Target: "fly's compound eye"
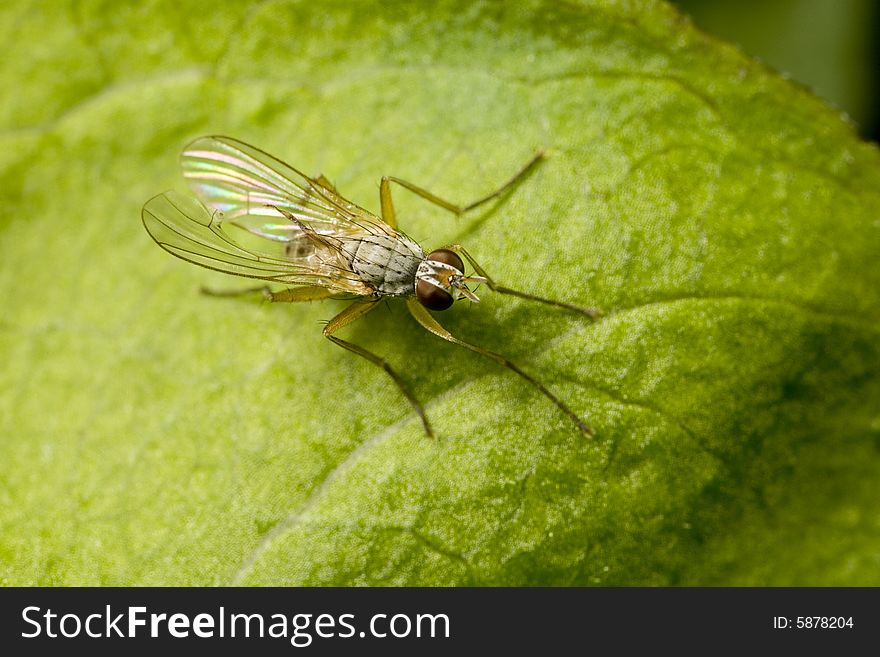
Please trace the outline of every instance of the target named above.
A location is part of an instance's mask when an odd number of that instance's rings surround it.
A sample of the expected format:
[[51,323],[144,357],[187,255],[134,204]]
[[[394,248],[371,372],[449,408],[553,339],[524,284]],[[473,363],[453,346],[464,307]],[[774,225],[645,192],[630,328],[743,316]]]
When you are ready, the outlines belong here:
[[427,257],[427,259],[449,265],[462,272],[464,271],[464,264],[460,257],[453,251],[446,249],[439,249],[430,253]]
[[[419,280],[416,286],[416,295],[421,304],[429,309],[438,311],[447,309],[454,303],[454,298],[451,293],[425,280]],[[461,272],[465,271],[462,259],[454,252],[448,249],[439,249],[432,252],[427,256],[427,260],[444,264],[452,267]]]
[[[416,286],[416,295],[420,303],[427,308],[431,310],[439,311],[447,309],[453,304],[454,299],[450,293],[424,280],[419,280]],[[429,258],[434,259],[433,254]]]

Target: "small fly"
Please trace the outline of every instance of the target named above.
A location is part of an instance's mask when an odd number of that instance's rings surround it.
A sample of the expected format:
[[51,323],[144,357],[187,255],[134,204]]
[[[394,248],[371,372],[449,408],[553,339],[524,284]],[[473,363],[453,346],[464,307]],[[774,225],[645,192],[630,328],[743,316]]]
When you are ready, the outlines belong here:
[[[404,180],[386,175],[380,182],[381,219],[341,196],[324,175],[311,178],[261,150],[233,138],[213,136],[196,139],[185,148],[180,158],[183,175],[199,200],[170,190],[147,201],[141,214],[145,228],[160,247],[183,260],[221,272],[289,286],[275,292],[268,286],[231,292],[202,291],[213,296],[232,296],[259,293],[272,302],[296,302],[326,299],[355,299],[325,325],[323,336],[385,370],[420,417],[428,437],[435,435],[422,405],[387,361],[373,352],[335,336],[336,332],[378,307],[380,299],[403,297],[410,313],[430,333],[485,356],[516,373],[554,403],[584,434],[593,435],[593,429],[541,382],[501,355],[459,339],[443,328],[429,311],[443,311],[459,299],[480,300],[468,286],[483,283],[492,291],[571,310],[596,319],[599,310],[547,299],[498,285],[461,245],[453,244],[428,252],[398,229],[390,190],[392,182],[459,216],[501,195],[526,175],[544,156],[539,151],[518,173],[492,193],[468,205],[458,206]],[[466,275],[463,258],[475,272]]]

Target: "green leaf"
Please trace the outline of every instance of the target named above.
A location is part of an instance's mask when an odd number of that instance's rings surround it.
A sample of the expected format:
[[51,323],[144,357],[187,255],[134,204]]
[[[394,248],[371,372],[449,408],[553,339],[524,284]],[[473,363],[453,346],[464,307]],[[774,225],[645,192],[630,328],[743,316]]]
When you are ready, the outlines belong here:
[[[0,224],[0,357],[0,584],[880,584],[880,157],[829,106],[697,29],[668,6],[649,2],[430,3],[266,2],[253,4],[176,2],[58,4],[54,16],[23,3],[4,3],[0,28],[19,49],[0,63],[7,91],[0,102],[0,178],[6,203]],[[428,441],[406,401],[381,370],[322,339],[319,325],[343,307],[338,301],[288,306],[210,299],[197,294],[199,285],[247,285],[185,264],[155,247],[138,220],[144,200],[180,183],[175,158],[189,138],[227,133],[263,147],[308,172],[324,172],[351,200],[378,211],[377,181],[394,174],[461,203],[492,190],[543,145],[552,156],[516,189],[487,209],[457,219],[404,192],[396,194],[401,226],[427,247],[460,240],[505,285],[605,310],[601,322],[484,291],[479,306],[458,305],[441,319],[454,334],[505,354],[545,383],[598,430],[587,440],[550,402],[509,371],[426,333],[395,303],[345,330],[345,337],[388,357],[424,402],[441,438]]]

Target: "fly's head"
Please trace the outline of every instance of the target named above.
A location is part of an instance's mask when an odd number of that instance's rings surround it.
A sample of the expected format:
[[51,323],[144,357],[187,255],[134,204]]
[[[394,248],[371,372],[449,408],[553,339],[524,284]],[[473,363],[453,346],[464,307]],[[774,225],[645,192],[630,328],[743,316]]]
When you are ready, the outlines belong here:
[[478,276],[464,276],[464,265],[460,257],[453,251],[446,249],[439,249],[430,253],[425,260],[420,263],[416,273],[415,293],[420,303],[430,310],[444,310],[449,308],[456,299],[465,298],[478,303],[479,298],[467,288],[467,283],[480,283],[485,282],[485,278]]

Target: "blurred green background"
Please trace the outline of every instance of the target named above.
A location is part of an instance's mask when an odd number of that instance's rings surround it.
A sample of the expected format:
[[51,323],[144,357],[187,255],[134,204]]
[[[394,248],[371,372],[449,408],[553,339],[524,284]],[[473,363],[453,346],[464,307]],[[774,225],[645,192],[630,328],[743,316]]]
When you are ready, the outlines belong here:
[[676,3],[703,30],[740,46],[744,51],[806,86],[847,113],[864,137],[877,141],[880,136],[880,114],[878,100],[878,71],[880,67],[880,53],[877,36],[880,31],[880,8],[875,0],[680,0]]

